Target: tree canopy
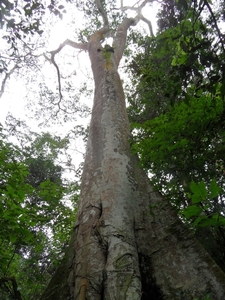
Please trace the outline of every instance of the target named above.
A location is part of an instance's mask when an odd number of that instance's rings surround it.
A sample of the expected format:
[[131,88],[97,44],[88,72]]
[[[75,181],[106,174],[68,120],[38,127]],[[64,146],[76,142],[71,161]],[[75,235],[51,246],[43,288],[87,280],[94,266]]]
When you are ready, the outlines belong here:
[[135,91],[129,94],[130,108],[130,119],[133,125],[134,138],[133,143],[133,149],[139,153],[142,166],[151,172],[151,180],[172,202],[178,210],[182,219],[193,229],[199,231],[201,227],[210,228],[219,245],[221,251],[219,256],[223,257],[224,249],[224,151],[224,86],[224,57],[225,53],[223,38],[224,3],[220,2],[213,10],[209,1],[197,2],[177,1],[175,7],[173,1],[165,1],[159,14],[159,29],[156,37],[139,41],[142,52],[136,56],[130,65],[134,73],[133,82],[136,87]]
[[[53,273],[58,263],[63,257],[70,236],[72,224],[75,220],[74,215],[78,193],[78,187],[77,183],[68,182],[63,178],[62,167],[57,160],[61,150],[66,147],[68,140],[56,136],[52,136],[48,133],[36,134],[28,131],[21,134],[20,129],[27,131],[24,125],[19,126],[15,119],[10,118],[10,126],[12,122],[17,123],[17,128],[12,132],[10,127],[1,127],[1,137],[0,156],[1,160],[0,209],[1,220],[0,241],[0,284],[1,296],[5,299],[30,299],[40,296],[46,283]],[[14,136],[19,137],[20,143],[14,144],[10,140]]]

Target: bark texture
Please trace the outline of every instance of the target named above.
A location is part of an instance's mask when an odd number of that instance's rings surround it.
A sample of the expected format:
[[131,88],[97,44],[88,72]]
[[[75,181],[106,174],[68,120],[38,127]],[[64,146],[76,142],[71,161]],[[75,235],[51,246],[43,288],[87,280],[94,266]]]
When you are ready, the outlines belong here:
[[[86,157],[83,174],[79,207],[76,227],[77,231],[77,237],[75,267],[75,282],[76,282],[74,299],[111,299],[139,299],[141,294],[141,281],[139,268],[137,247],[134,232],[135,198],[133,177],[128,140],[130,133],[122,86],[118,73],[114,53],[101,48],[99,41],[94,37],[89,50],[95,82],[95,96]],[[85,293],[85,297],[81,298],[81,291]]]
[[[146,180],[145,174],[136,168],[136,178],[138,178],[140,195],[137,209],[140,213],[135,225],[136,239],[140,261],[140,268],[142,276],[142,289],[143,295],[141,299],[178,299],[182,300],[201,299],[224,299],[225,295],[225,275],[215,262],[180,220],[173,208],[158,192],[154,192]],[[150,213],[144,213],[143,206]]]
[[210,299],[221,300],[225,299],[225,275],[192,235],[181,222],[168,202],[158,193],[154,192],[148,184],[147,176],[137,166],[137,159],[131,155],[129,145],[130,131],[122,85],[117,71],[123,48],[127,28],[131,25],[132,20],[126,19],[120,27],[114,42],[114,49],[107,50],[102,47],[100,43],[102,32],[95,33],[89,40],[88,49],[95,81],[95,92],[86,157],[84,167],[77,219],[68,252],[62,265],[58,270],[43,295],[42,300],[52,299],[57,300],[118,300],[177,299],[188,300],[210,296]]

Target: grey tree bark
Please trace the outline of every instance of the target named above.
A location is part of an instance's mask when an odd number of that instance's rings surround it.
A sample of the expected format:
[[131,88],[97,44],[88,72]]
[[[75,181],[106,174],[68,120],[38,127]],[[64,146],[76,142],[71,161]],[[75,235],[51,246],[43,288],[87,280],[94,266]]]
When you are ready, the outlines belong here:
[[108,30],[107,17],[104,22],[104,27],[90,37],[89,42],[81,45],[74,43],[73,46],[88,50],[93,72],[95,84],[95,93],[85,162],[83,172],[78,214],[70,245],[64,260],[49,284],[41,299],[68,300],[112,300],[183,299],[204,299],[207,295],[216,300],[225,299],[225,275],[182,223],[169,203],[158,193],[154,192],[148,181],[146,174],[138,168],[137,160],[131,153],[129,144],[130,138],[130,131],[122,85],[118,72],[118,66],[125,46],[127,31],[131,25],[136,24],[137,19],[125,19],[120,25],[114,38],[113,48],[104,49],[101,45],[101,39]]

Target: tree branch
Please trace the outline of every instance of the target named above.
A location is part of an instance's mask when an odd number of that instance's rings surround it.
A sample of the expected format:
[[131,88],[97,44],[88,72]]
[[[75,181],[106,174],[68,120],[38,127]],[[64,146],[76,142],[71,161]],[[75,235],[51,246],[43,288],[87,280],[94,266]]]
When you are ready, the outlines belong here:
[[95,42],[99,42],[104,39],[104,35],[106,35],[109,31],[109,24],[107,15],[100,1],[101,0],[95,0],[95,3],[99,12],[103,19],[104,23],[103,27],[99,30],[95,32],[87,38],[90,43]]
[[87,50],[88,48],[88,43],[78,43],[68,39],[61,44],[59,46],[57,49],[49,52],[51,54],[51,58],[48,58],[46,54],[44,54],[44,56],[49,62],[53,64],[56,69],[57,73],[58,84],[59,94],[59,100],[57,104],[60,111],[60,104],[62,100],[63,96],[62,97],[61,79],[59,67],[55,61],[55,55],[61,51],[65,46],[69,46],[82,50]]
[[121,0],[121,10],[123,11],[128,10],[132,10],[136,12],[137,14],[136,18],[135,18],[137,22],[140,20],[144,21],[148,26],[149,27],[150,35],[153,36],[154,36],[152,26],[151,21],[147,19],[142,15],[142,11],[141,11],[144,6],[148,3],[153,2],[153,0],[147,0],[143,1],[140,5],[136,7],[135,5],[137,5],[140,1],[140,0],[136,2],[133,6],[123,6],[123,1]]
[[55,53],[51,53],[51,61],[55,67],[57,71],[58,85],[60,99],[58,103],[58,107],[59,106],[62,99],[63,98],[61,88],[61,81],[59,68],[55,61]]
[[153,0],[147,0],[143,1],[140,5],[136,7],[135,5],[139,3],[140,1],[140,0],[136,2],[133,6],[123,6],[123,0],[121,0],[121,9],[122,11],[129,10],[133,10],[137,12],[138,14],[144,6],[148,3],[153,2]]
[[132,25],[136,25],[136,20],[134,19],[129,18],[125,18],[119,26],[117,30],[116,35],[113,40],[113,45],[112,45],[115,50],[116,63],[117,65],[118,66],[121,59],[122,58],[124,49],[126,44],[127,32],[128,28]]
[[148,25],[150,34],[153,38],[154,35],[151,21],[147,19],[141,14],[139,15],[141,16],[139,16],[142,21],[143,21]]
[[106,12],[105,12],[103,7],[100,1],[101,0],[95,0],[95,3],[99,12],[103,19],[104,25],[104,27],[109,27],[108,17],[107,16]]
[[59,94],[59,100],[56,104],[58,105],[58,109],[59,107],[57,114],[56,112],[56,116],[60,110],[61,109],[60,104],[63,98],[62,93],[61,84],[61,80],[60,71],[58,66],[56,62],[55,61],[55,55],[59,52],[52,51],[51,53],[50,51],[51,57],[52,58],[48,58],[47,55],[44,54],[44,56],[49,62],[53,64],[56,69],[57,73],[58,86]]
[[60,52],[65,46],[70,46],[74,48],[76,48],[82,50],[87,50],[88,48],[88,43],[78,43],[73,41],[69,39],[66,40],[61,44],[59,46],[56,50],[50,51],[50,53],[55,55],[55,54]]
[[115,50],[116,62],[117,66],[118,66],[123,54],[125,48],[127,35],[127,32],[130,26],[135,26],[141,20],[147,23],[149,27],[150,33],[152,36],[153,34],[152,25],[150,21],[145,18],[141,13],[142,8],[148,3],[153,1],[151,0],[146,0],[141,3],[138,7],[134,7],[139,1],[133,6],[131,7],[123,7],[123,1],[121,0],[121,10],[131,9],[136,11],[137,13],[136,17],[134,18],[125,18],[119,26],[117,30],[116,35],[114,38],[113,43],[113,47]]
[[[22,299],[22,297],[18,288],[18,286],[16,280],[14,276],[10,277],[1,277],[0,280],[0,286],[3,285],[5,286],[6,290],[6,291],[10,293],[13,299],[23,300]],[[8,287],[6,283],[11,283],[13,291]]]
[[218,34],[219,38],[223,51],[225,51],[225,49],[223,39],[219,28],[214,14],[210,5],[208,2],[208,1],[205,0],[204,3],[208,9],[210,13],[212,18],[215,25],[216,30]]
[[7,73],[6,73],[5,77],[2,82],[0,92],[0,98],[1,98],[4,92],[5,88],[6,82],[12,74],[13,73],[15,69],[19,68],[17,65],[17,64]]

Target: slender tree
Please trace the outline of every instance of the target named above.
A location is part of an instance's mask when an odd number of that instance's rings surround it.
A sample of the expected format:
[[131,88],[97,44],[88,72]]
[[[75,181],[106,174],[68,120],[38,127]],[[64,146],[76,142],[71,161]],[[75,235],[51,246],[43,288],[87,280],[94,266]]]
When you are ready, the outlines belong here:
[[[51,53],[51,61],[55,64],[54,56],[67,45],[87,51],[90,59],[94,78],[95,90],[94,102],[86,155],[83,171],[81,190],[77,219],[73,232],[70,245],[63,263],[56,272],[43,295],[41,300],[54,299],[94,299],[143,299],[225,299],[225,275],[182,223],[169,203],[149,186],[146,174],[139,169],[137,159],[132,156],[129,145],[130,135],[129,121],[127,116],[123,89],[118,71],[118,67],[125,48],[127,33],[130,27],[136,25],[141,19],[147,22],[151,30],[150,22],[141,15],[141,10],[149,1],[137,1],[136,5],[131,7],[136,13],[136,17],[123,19],[118,26],[113,38],[112,46],[107,45],[103,48],[102,41],[110,32],[110,25],[104,6],[105,1],[94,0],[94,4],[103,21],[102,27],[94,33],[90,35],[87,42],[79,43],[67,40]],[[123,0],[120,7],[123,11]]]

